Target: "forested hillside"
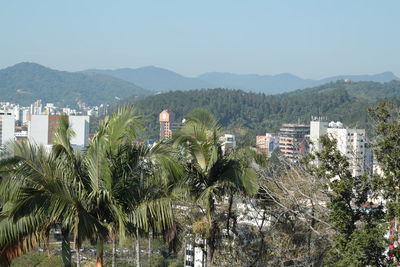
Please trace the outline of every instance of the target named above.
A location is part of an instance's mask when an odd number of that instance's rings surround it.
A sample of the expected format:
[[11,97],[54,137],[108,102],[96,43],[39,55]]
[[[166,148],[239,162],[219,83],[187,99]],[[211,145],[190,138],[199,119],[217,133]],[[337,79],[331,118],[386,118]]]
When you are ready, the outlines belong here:
[[[254,142],[254,136],[272,132],[277,131],[282,123],[291,122],[309,123],[311,116],[327,116],[329,120],[339,120],[350,126],[369,127],[368,122],[367,108],[374,104],[375,100],[368,100],[362,97],[355,97],[346,87],[339,83],[325,85],[324,90],[311,89],[275,96],[268,96],[263,94],[249,93],[238,90],[217,89],[209,90],[177,91],[148,97],[135,103],[138,110],[143,115],[146,122],[144,136],[157,139],[158,133],[158,114],[165,108],[175,113],[177,120],[182,120],[184,115],[194,108],[205,108],[217,116],[222,126],[239,136],[242,142]],[[362,85],[354,84],[354,89]]]
[[308,94],[325,92],[330,91],[337,89],[346,89],[351,96],[358,98],[364,98],[373,101],[380,99],[389,98],[389,99],[400,96],[400,81],[393,81],[384,83],[376,82],[369,82],[365,81],[357,82],[350,82],[346,83],[342,81],[335,81],[337,82],[332,82],[319,86],[296,91],[283,95],[301,95]]
[[137,96],[142,96],[152,94],[150,91],[139,87],[132,83],[109,76],[100,74],[89,74],[61,71],[50,69],[35,63],[21,63],[14,66],[0,70],[0,90],[1,92],[0,101],[4,101],[13,102],[24,105],[28,105],[32,103],[37,99],[41,99],[45,102],[55,103],[61,106],[69,105],[72,106],[76,105],[78,101],[84,102],[89,105],[98,105],[104,103],[111,103],[132,95]]

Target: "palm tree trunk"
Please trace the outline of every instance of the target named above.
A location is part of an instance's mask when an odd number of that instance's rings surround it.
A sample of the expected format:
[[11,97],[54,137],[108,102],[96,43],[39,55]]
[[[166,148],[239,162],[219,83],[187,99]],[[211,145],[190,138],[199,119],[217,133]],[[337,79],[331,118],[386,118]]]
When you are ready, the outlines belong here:
[[45,236],[46,234],[45,239],[45,251],[47,255],[48,259],[49,258],[51,257],[50,252],[49,243],[50,233],[50,229],[49,227],[46,231]]
[[211,267],[212,265],[212,253],[210,244],[209,240],[206,240],[206,249],[207,247],[206,254],[207,263],[206,267]]
[[103,259],[104,243],[104,239],[101,237],[100,236],[97,240],[96,257],[96,267],[103,267]]
[[186,247],[187,249],[186,245],[187,247],[186,239],[185,237],[183,245],[183,266],[187,265],[186,264]]
[[137,227],[136,232],[136,267],[140,267],[140,241],[139,234],[139,230]]
[[226,222],[226,226],[228,239],[230,239],[230,222],[232,215],[233,198],[233,194],[231,193],[229,197],[228,208],[228,214]]
[[114,234],[112,237],[112,267],[113,267],[117,266],[115,265],[116,255],[116,238]]
[[152,252],[151,249],[151,236],[149,232],[148,245],[148,266],[151,266],[151,256]]
[[79,263],[81,263],[80,258],[80,247],[76,246],[76,254],[77,258],[76,263],[77,263],[77,267],[80,267],[81,264]]
[[61,228],[62,238],[62,253],[61,251],[62,260],[64,267],[71,267],[72,265],[71,255],[70,238],[70,233],[69,229],[65,228]]

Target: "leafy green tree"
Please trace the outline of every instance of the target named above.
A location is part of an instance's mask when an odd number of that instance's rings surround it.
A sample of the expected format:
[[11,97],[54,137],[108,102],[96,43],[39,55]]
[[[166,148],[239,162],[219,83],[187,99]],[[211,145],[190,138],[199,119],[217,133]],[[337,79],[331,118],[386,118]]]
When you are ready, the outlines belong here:
[[329,198],[327,205],[329,209],[329,220],[334,227],[335,233],[333,240],[333,246],[329,255],[326,259],[326,266],[384,266],[385,262],[385,257],[384,253],[386,246],[384,235],[385,225],[383,219],[383,213],[382,206],[374,207],[368,200],[368,192],[371,188],[370,180],[367,175],[357,177],[353,177],[349,169],[349,164],[346,156],[336,149],[336,141],[326,136],[321,136],[320,141],[323,150],[315,153],[315,158],[318,162],[318,166],[311,166],[310,171],[319,179],[324,181]]
[[393,103],[387,102],[382,102],[378,105],[370,109],[370,114],[374,121],[374,126],[376,138],[374,145],[374,150],[376,158],[379,164],[380,174],[375,181],[376,190],[381,193],[381,197],[386,200],[386,220],[391,223],[392,230],[390,241],[393,245],[392,249],[389,253],[393,260],[395,266],[400,259],[399,249],[395,247],[399,239],[399,229],[400,207],[400,186],[400,163],[399,159],[400,155],[400,111],[394,108]]

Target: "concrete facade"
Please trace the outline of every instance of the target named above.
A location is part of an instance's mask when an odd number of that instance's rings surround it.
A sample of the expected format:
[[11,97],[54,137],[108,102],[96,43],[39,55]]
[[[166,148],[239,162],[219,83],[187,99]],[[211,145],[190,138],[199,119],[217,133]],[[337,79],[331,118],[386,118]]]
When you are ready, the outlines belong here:
[[[30,121],[28,123],[28,140],[32,142],[42,145],[52,145],[54,141],[55,135],[61,119],[61,115],[31,115]],[[82,149],[88,144],[89,138],[89,116],[67,116],[71,127],[75,134],[75,136],[71,138],[71,144],[75,147],[73,148]]]
[[0,146],[3,146],[9,142],[11,142],[16,139],[15,138],[15,117],[13,112],[11,110],[10,112],[6,111],[0,111]]
[[369,172],[372,171],[372,152],[368,148],[365,129],[353,129],[344,127],[342,123],[338,122],[331,122],[329,123],[321,121],[310,121],[310,139],[311,143],[310,152],[316,152],[323,148],[319,143],[319,138],[324,135],[325,135],[337,141],[337,148],[341,153],[347,157],[350,165],[349,168],[353,176],[357,176],[362,175],[365,171]]

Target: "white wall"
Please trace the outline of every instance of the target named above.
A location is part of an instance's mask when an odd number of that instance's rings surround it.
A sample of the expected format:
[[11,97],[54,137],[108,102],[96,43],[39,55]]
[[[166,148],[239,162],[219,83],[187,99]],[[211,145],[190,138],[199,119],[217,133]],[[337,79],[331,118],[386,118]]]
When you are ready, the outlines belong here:
[[328,126],[328,122],[318,121],[311,121],[310,124],[310,142],[311,140],[310,151],[312,153],[314,153],[321,150],[322,148],[319,142],[320,137],[326,134],[327,132]]
[[28,124],[28,139],[30,142],[34,142],[40,145],[48,145],[48,122],[49,120],[47,115],[31,115],[31,119]]
[[89,136],[89,116],[69,116],[69,122],[71,126],[71,127],[75,133],[75,136],[71,139],[71,143],[75,146],[82,147],[86,146],[88,144]]
[[11,115],[0,115],[2,120],[1,123],[2,127],[1,132],[1,136],[0,145],[3,145],[14,140],[15,138],[15,117],[13,113],[9,114]]
[[365,130],[363,129],[328,128],[327,133],[328,131],[329,136],[337,140],[337,147],[339,151],[349,159],[350,167],[349,165],[351,171],[354,176],[362,175],[364,173],[365,157],[365,145],[366,141],[365,134]]

